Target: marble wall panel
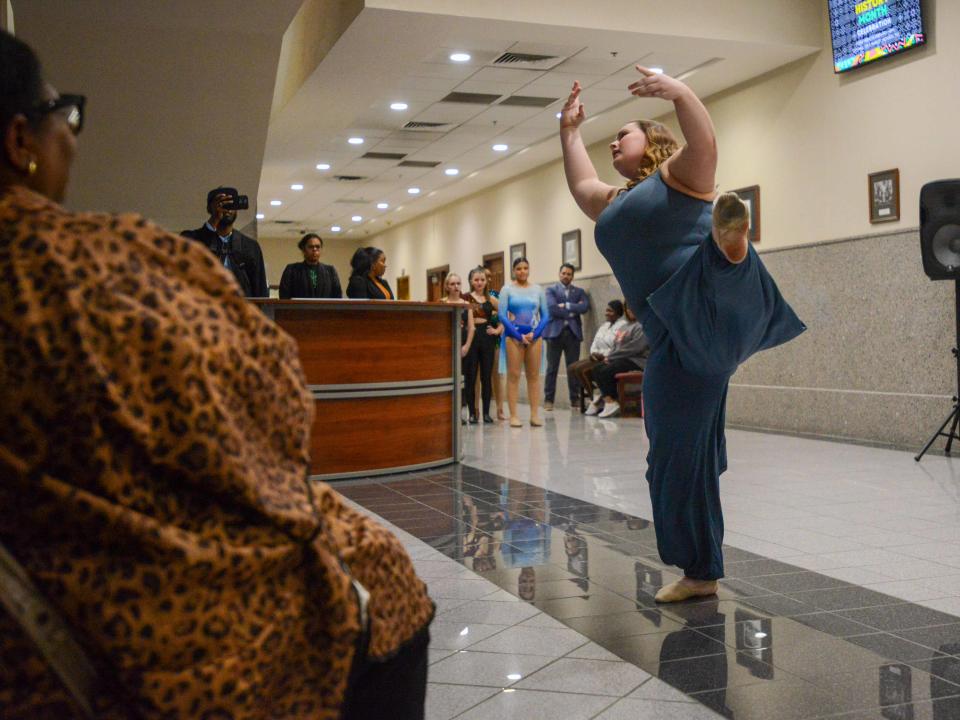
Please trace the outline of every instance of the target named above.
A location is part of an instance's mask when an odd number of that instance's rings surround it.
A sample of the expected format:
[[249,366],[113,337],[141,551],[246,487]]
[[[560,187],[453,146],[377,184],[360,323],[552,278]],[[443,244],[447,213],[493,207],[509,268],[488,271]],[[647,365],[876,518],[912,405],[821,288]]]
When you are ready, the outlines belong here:
[[[729,425],[870,442],[919,449],[948,413],[957,387],[957,366],[950,349],[956,344],[955,283],[950,281],[931,282],[922,271],[918,229],[839,240],[761,253],[764,262],[809,330],[790,344],[753,356],[731,380],[727,417]],[[615,279],[607,275],[576,280],[591,295],[592,307],[584,322],[585,350],[602,320],[606,302],[621,295]],[[557,407],[566,407],[565,376],[558,380]]]

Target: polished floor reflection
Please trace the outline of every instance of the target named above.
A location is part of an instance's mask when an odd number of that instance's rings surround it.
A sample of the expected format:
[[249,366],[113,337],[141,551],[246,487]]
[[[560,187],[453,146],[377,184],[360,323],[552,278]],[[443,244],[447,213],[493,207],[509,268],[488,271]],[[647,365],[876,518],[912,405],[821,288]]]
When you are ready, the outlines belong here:
[[[646,518],[474,467],[461,465],[447,469],[336,485],[346,497],[429,546],[426,551],[455,561],[459,570],[424,555],[416,560],[438,601],[437,627],[444,633],[465,622],[493,628],[518,627],[535,615],[549,617],[600,647],[728,718],[882,718],[904,720],[960,718],[960,617],[861,585],[743,548],[725,548],[727,574],[718,597],[660,607],[652,599],[658,587],[677,578],[676,570],[659,564],[653,527]],[[571,658],[547,660],[536,649],[538,634],[515,631],[490,645],[515,656],[518,689],[571,693],[588,698],[576,717],[644,717],[638,699],[625,695],[614,705],[588,702],[594,693],[575,672],[563,670]],[[481,678],[485,670],[482,643],[462,659],[446,657],[431,668],[431,677],[458,672]],[[521,603],[489,603],[488,587],[496,587]],[[693,717],[689,706],[674,703],[663,717]],[[487,716],[468,712],[464,717],[502,717],[506,711],[490,704]],[[515,717],[540,717],[526,709]],[[495,703],[520,702],[494,698]]]

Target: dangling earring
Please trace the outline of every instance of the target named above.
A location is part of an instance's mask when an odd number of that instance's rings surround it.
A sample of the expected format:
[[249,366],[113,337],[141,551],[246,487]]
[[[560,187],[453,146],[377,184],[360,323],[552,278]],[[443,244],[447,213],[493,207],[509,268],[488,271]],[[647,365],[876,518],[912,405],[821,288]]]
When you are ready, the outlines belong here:
[[28,171],[28,175],[33,176],[37,171],[38,167],[37,163],[35,159],[31,159],[28,164],[27,171]]

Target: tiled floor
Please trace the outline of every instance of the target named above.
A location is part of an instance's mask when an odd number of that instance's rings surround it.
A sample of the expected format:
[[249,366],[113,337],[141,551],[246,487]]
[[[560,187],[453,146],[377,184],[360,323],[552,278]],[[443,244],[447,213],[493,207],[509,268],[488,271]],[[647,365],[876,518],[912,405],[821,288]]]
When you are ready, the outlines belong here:
[[546,428],[514,430],[500,426],[466,428],[466,464],[441,470],[337,485],[344,494],[397,527],[438,605],[431,649],[429,712],[430,718],[646,718],[712,717],[714,711],[728,718],[960,718],[960,485],[951,459],[929,455],[919,466],[908,453],[736,431],[727,433],[732,467],[722,480],[727,530],[727,576],[716,599],[658,607],[651,595],[677,574],[659,563],[643,477],[646,443],[639,420],[600,421],[560,411],[549,415]]

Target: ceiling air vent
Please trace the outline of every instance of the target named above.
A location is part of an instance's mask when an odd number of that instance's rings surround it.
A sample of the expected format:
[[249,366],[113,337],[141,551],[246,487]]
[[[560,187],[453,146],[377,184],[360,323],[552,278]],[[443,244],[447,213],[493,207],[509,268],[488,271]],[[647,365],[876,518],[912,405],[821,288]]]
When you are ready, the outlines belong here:
[[452,92],[442,99],[441,102],[476,104],[491,105],[502,96],[501,95],[480,93],[456,92]]
[[361,156],[361,159],[388,160],[401,160],[407,155],[404,153],[376,152],[368,152]]
[[447,127],[452,123],[415,121],[409,121],[403,127],[403,129],[410,130],[434,130]]
[[273,222],[276,224],[287,225],[294,224],[295,221],[289,220],[274,220]]
[[410,160],[406,160],[398,164],[398,167],[409,167],[430,168],[434,168],[442,163],[439,161],[428,161]]
[[549,70],[562,62],[567,58],[561,56],[526,53],[509,52],[505,52],[490,64],[490,66],[534,70]]
[[352,205],[361,204],[367,204],[370,202],[366,199],[352,198],[343,198],[335,201],[336,204],[348,204]]
[[558,101],[560,98],[552,98],[532,96],[513,95],[502,101],[499,105],[506,106],[535,107],[546,107]]
[[334,178],[335,180],[343,182],[354,182],[368,179],[364,176],[348,175],[335,175]]

